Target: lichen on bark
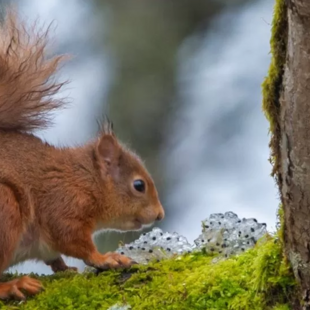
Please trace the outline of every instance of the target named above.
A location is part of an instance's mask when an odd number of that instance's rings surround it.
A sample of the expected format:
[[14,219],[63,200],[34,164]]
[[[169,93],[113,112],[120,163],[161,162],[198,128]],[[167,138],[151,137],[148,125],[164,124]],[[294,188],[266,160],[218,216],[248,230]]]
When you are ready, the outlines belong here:
[[280,105],[279,101],[282,84],[283,75],[286,56],[287,36],[287,30],[288,26],[287,17],[287,9],[285,0],[275,0],[274,15],[272,24],[270,44],[271,50],[271,62],[267,76],[262,84],[263,98],[263,110],[270,123],[270,127],[271,139],[270,143],[271,151],[271,161],[273,165],[272,175],[276,178],[277,182],[281,185],[281,177],[279,174],[280,148]]

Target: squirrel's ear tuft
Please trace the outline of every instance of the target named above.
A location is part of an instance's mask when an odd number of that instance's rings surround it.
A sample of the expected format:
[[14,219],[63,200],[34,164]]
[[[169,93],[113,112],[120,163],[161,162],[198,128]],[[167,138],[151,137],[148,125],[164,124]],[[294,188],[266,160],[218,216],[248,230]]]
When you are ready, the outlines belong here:
[[100,135],[108,134],[114,136],[115,136],[113,129],[113,124],[111,120],[105,115],[105,119],[103,120],[97,119],[97,123],[99,130]]
[[113,165],[117,165],[118,163],[121,151],[120,147],[116,139],[113,135],[109,134],[103,134],[99,139],[97,147],[97,151],[100,158],[109,166]]

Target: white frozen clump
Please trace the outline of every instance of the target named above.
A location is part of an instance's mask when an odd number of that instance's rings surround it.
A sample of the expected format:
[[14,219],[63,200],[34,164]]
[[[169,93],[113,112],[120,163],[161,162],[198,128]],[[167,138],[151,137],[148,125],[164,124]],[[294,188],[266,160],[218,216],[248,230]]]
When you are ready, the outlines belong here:
[[138,239],[131,243],[123,246],[117,249],[117,252],[126,255],[134,260],[139,263],[146,263],[151,260],[159,260],[163,258],[167,258],[175,255],[187,253],[191,252],[195,246],[189,244],[186,238],[174,232],[174,233],[163,232],[160,228],[155,227],[153,230],[147,233],[143,233]]
[[244,251],[254,246],[259,238],[261,238],[266,232],[266,223],[258,223],[256,219],[239,219],[235,213],[231,212],[226,212],[225,214],[219,213],[213,214],[203,222],[203,230],[201,235],[194,241],[197,248],[204,249],[209,253],[217,253],[225,255],[226,257],[232,254],[236,254]]
[[262,237],[266,232],[266,224],[262,223],[258,223],[256,219],[239,219],[235,213],[231,212],[226,212],[225,214],[219,213],[211,214],[209,218],[203,221],[203,229],[201,235],[195,240],[192,246],[185,237],[178,234],[176,232],[172,233],[164,232],[159,228],[153,228],[153,230],[147,233],[143,233],[138,239],[117,249],[117,252],[127,256],[139,263],[146,263],[152,260],[157,260],[194,251],[199,251],[203,249],[208,253],[217,253],[227,257],[244,251],[254,246],[258,239]]

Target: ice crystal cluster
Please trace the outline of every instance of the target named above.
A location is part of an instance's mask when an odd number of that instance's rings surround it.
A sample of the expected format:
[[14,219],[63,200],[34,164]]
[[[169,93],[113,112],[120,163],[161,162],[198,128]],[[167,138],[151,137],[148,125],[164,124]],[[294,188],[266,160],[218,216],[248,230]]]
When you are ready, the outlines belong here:
[[117,252],[125,255],[140,263],[146,263],[152,260],[159,260],[181,254],[204,250],[208,253],[216,253],[228,257],[233,254],[237,254],[246,250],[254,246],[258,239],[266,233],[266,223],[258,223],[256,219],[240,219],[234,212],[226,212],[225,214],[219,213],[211,214],[207,219],[202,222],[202,232],[197,239],[194,240],[194,244],[190,244],[186,238],[176,233],[163,232],[160,228],[153,228],[153,230],[147,233],[143,233],[139,238],[131,243],[123,245],[117,249]]
[[209,218],[203,221],[202,225],[203,229],[201,234],[195,241],[196,248],[203,249],[207,252],[213,252],[225,255],[227,257],[230,255],[242,252],[254,246],[259,238],[261,238],[266,232],[266,223],[258,223],[256,219],[252,218],[248,219],[244,218],[240,220],[234,212],[226,212],[225,214],[219,213],[211,214]]
[[139,263],[146,263],[151,260],[159,260],[163,258],[167,258],[177,254],[181,254],[190,252],[196,247],[188,242],[186,238],[176,233],[163,232],[160,228],[155,227],[153,230],[147,233],[143,233],[138,239],[131,243],[127,244],[117,249],[117,253],[118,252],[132,258],[134,260]]

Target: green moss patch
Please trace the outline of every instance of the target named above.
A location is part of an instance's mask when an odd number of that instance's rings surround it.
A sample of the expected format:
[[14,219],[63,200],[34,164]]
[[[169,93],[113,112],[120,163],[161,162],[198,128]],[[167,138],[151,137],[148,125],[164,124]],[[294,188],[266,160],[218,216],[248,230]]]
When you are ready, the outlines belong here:
[[281,177],[279,174],[279,163],[280,131],[279,114],[280,116],[280,106],[279,99],[282,86],[282,80],[284,69],[286,54],[288,25],[287,18],[287,10],[285,0],[276,0],[274,10],[274,15],[272,25],[272,33],[270,43],[272,56],[268,74],[262,85],[263,97],[263,110],[270,123],[271,140],[270,144],[271,150],[271,160],[273,167],[272,175],[275,176],[281,186]]
[[281,243],[277,237],[267,236],[252,249],[238,256],[214,262],[215,257],[207,256],[202,253],[190,254],[180,257],[150,264],[146,266],[137,266],[129,270],[103,272],[97,276],[93,274],[82,274],[62,273],[51,276],[44,276],[40,277],[45,287],[45,291],[25,303],[19,304],[15,302],[7,304],[0,303],[0,309],[54,309],[107,309],[117,303],[130,305],[134,309],[224,309],[254,310],[259,309],[290,309],[287,304],[296,287],[293,275],[283,256]]

